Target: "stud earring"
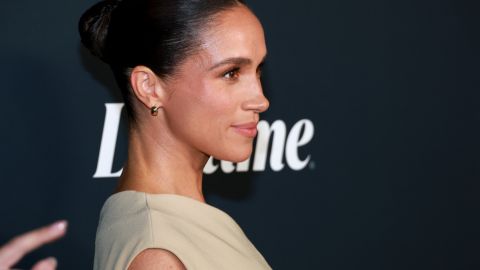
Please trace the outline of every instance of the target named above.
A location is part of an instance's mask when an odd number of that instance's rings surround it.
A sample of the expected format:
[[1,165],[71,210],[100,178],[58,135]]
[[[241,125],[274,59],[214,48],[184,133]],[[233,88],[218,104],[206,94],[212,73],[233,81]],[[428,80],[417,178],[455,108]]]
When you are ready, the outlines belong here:
[[158,114],[159,106],[158,108],[155,104],[155,106],[152,106],[150,110],[152,116],[157,116]]

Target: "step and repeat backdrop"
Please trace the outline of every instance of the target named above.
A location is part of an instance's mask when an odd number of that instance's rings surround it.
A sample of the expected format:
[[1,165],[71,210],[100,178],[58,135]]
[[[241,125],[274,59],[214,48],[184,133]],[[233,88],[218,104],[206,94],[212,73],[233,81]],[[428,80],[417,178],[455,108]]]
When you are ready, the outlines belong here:
[[[253,154],[249,161],[236,164],[211,160],[205,168],[205,193],[208,202],[228,213],[237,221],[274,269],[480,269],[480,22],[478,1],[454,0],[401,1],[349,0],[325,1],[282,1],[265,0],[248,2],[265,26],[268,56],[264,72],[264,90],[271,103],[269,111],[263,114]],[[53,255],[59,259],[59,269],[92,269],[94,241],[100,207],[114,189],[126,155],[126,117],[123,104],[109,68],[94,58],[81,46],[77,30],[77,19],[95,0],[63,1],[6,0],[0,4],[0,243],[4,243],[14,235],[58,219],[66,219],[71,223],[66,237],[27,256],[18,267],[28,268],[38,259]]]

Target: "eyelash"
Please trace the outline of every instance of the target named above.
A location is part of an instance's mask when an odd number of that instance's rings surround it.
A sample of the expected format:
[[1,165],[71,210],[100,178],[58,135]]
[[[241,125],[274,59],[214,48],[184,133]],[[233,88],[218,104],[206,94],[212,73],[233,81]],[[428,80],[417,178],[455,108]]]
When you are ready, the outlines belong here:
[[[235,67],[222,74],[222,77],[228,80],[237,80],[240,74],[240,67]],[[259,65],[256,72],[257,73],[257,77],[260,78],[262,77],[262,73],[263,63]]]
[[224,73],[223,76],[225,79],[232,80],[236,80],[238,78],[240,69],[239,67],[236,67]]
[[260,78],[262,77],[262,74],[263,64],[259,66],[257,70],[257,77]]

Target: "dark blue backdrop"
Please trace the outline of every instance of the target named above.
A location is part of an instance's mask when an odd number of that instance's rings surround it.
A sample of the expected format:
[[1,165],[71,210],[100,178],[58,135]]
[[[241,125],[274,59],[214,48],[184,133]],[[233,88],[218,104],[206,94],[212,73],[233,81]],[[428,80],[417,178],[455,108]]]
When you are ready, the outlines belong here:
[[[472,0],[383,1],[367,0],[307,1],[283,1],[263,0],[249,3],[265,26],[269,53],[265,73],[265,91],[272,104],[264,119],[270,124],[277,120],[284,121],[288,132],[301,119],[309,119],[314,127],[314,137],[299,150],[300,159],[310,156],[309,164],[299,171],[286,166],[282,171],[273,171],[268,163],[265,170],[228,173],[220,171],[206,176],[207,200],[234,217],[274,269],[478,269],[480,265],[480,144],[480,73],[479,3]],[[0,12],[0,114],[2,126],[0,134],[0,243],[7,241],[11,236],[59,218],[67,218],[71,223],[67,237],[28,256],[19,266],[27,268],[39,258],[55,254],[60,260],[60,269],[88,269],[92,267],[95,230],[100,207],[113,189],[117,178],[93,178],[97,165],[105,115],[105,103],[121,103],[108,68],[89,55],[80,45],[76,27],[79,15],[96,1],[42,1],[2,1]],[[125,153],[125,124],[122,120],[115,152],[113,171],[120,169]]]

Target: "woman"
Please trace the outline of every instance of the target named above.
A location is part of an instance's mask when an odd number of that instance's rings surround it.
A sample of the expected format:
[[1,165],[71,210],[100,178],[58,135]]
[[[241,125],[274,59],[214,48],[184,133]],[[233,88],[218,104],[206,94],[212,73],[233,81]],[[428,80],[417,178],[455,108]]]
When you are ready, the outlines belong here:
[[241,0],[124,0],[120,1],[102,1],[88,10],[80,19],[80,31],[83,44],[110,66],[122,91],[129,116],[129,136],[128,157],[116,192],[105,203],[102,209],[97,234],[94,268],[99,270],[116,269],[271,269],[232,218],[220,210],[206,204],[202,192],[202,170],[209,157],[236,162],[244,161],[250,156],[260,113],[266,110],[269,104],[262,91],[260,80],[261,66],[266,55],[264,35],[260,22]]

